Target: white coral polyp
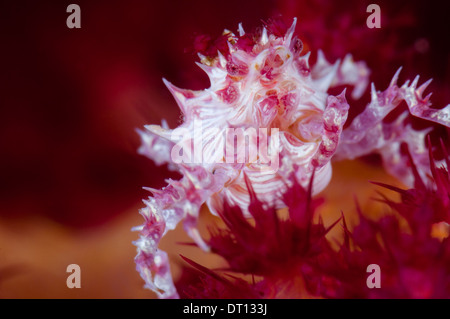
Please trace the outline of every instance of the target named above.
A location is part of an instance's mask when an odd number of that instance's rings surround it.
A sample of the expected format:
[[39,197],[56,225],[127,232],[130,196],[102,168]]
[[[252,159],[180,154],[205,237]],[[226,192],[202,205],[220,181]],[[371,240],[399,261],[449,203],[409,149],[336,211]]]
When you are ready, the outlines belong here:
[[[278,37],[263,30],[252,48],[240,49],[237,40],[246,34],[240,24],[238,37],[227,30],[229,54],[226,58],[219,52],[216,58],[200,56],[201,61],[198,65],[208,74],[211,84],[209,88],[199,91],[181,89],[164,80],[182,112],[184,122],[175,130],[155,125],[146,126],[147,131],[139,131],[142,141],[140,153],[154,160],[158,164],[166,164],[183,174],[179,181],[169,180],[167,186],[161,190],[148,189],[154,194],[144,202],[147,206],[140,211],[145,220],[143,225],[134,229],[140,231],[140,238],[135,243],[138,253],[135,259],[137,267],[148,288],[153,290],[162,298],[174,298],[178,297],[170,272],[167,255],[158,249],[159,242],[168,230],[174,229],[181,220],[187,233],[203,250],[208,250],[196,227],[200,207],[205,203],[212,213],[219,212],[225,200],[240,207],[244,213],[248,215],[249,196],[244,178],[246,176],[257,196],[270,204],[280,208],[284,205],[280,196],[287,185],[291,184],[293,175],[304,187],[309,182],[311,175],[315,172],[313,192],[318,193],[326,187],[331,177],[331,159],[338,149],[342,158],[350,158],[376,150],[383,152],[391,150],[394,156],[401,151],[390,149],[380,135],[380,122],[395,105],[387,99],[395,89],[391,87],[386,96],[375,96],[365,113],[354,121],[340,146],[340,138],[349,107],[345,97],[345,89],[339,96],[331,96],[327,92],[331,86],[354,85],[352,96],[359,99],[368,84],[369,71],[364,62],[354,62],[350,54],[343,60],[330,65],[325,59],[323,53],[319,51],[317,63],[311,69],[308,62],[309,54],[301,55],[302,42],[294,37],[295,20],[284,37]],[[266,129],[264,134],[249,139],[248,143],[237,143],[233,155],[226,151],[226,141],[234,143],[234,136],[230,139],[226,131],[231,129],[254,130]],[[237,159],[241,155],[260,148],[265,143],[271,146],[270,163],[262,161],[263,155],[259,153],[246,161],[226,161],[227,156]],[[418,101],[412,96],[415,92],[410,86],[400,89],[411,110],[424,113],[426,103],[420,97],[421,107],[417,108]],[[434,114],[426,116],[448,123],[448,115]],[[184,161],[174,160],[181,147],[183,154]],[[407,135],[397,132],[397,142]],[[381,113],[385,113],[375,118],[370,119],[370,115]],[[409,134],[408,139],[415,137]],[[202,129],[198,130],[199,122]]]

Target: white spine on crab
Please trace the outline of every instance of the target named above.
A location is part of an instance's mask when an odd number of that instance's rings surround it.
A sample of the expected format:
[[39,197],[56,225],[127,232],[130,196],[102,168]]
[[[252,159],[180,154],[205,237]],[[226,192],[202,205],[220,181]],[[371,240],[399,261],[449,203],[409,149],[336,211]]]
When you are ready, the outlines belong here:
[[173,147],[174,143],[151,132],[147,131],[137,130],[137,132],[141,139],[141,145],[138,150],[138,153],[151,159],[158,165],[169,164],[169,169],[176,170],[176,167],[172,163],[170,156],[170,151]]
[[329,88],[344,85],[349,85],[354,86],[352,93],[352,97],[355,99],[359,99],[366,90],[369,82],[370,70],[364,61],[355,62],[351,54],[347,54],[342,62],[338,59],[334,64],[330,64],[326,59],[322,50],[318,50],[318,54],[317,61],[311,73],[313,78],[318,80],[317,82],[321,91],[325,91]]
[[241,37],[245,35],[245,32],[243,28],[242,23],[239,23],[238,28],[239,36],[241,36]]
[[262,35],[260,41],[261,44],[264,45],[268,43],[269,39],[267,33],[267,29],[264,27],[263,26]]
[[290,47],[291,43],[292,40],[294,35],[297,22],[297,18],[295,18],[294,17],[293,22],[289,29],[287,30],[285,38],[285,45],[286,47]]
[[351,54],[347,54],[344,59],[339,69],[337,76],[331,85],[335,86],[347,84],[354,85],[354,88],[352,92],[352,99],[359,99],[364,93],[369,83],[370,70],[369,69],[364,61],[360,61],[355,63]]
[[445,107],[441,109],[432,109],[428,106],[431,106],[431,102],[429,100],[431,96],[431,93],[424,98],[422,96],[423,93],[430,83],[431,83],[432,79],[430,79],[426,82],[422,84],[419,88],[416,88],[419,80],[419,76],[417,76],[409,87],[408,85],[402,86],[401,91],[402,97],[407,104],[411,114],[417,117],[437,123],[450,128],[450,103]]

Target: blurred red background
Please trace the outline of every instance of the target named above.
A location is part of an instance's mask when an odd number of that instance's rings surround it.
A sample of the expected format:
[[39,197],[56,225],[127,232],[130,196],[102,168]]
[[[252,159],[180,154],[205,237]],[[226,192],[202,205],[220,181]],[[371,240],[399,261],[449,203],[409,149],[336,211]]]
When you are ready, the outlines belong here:
[[[438,2],[408,1],[349,1],[343,2],[319,1],[155,1],[6,1],[0,4],[1,63],[0,80],[0,150],[0,298],[57,298],[62,297],[107,298],[152,297],[151,293],[142,289],[143,283],[134,269],[133,257],[136,251],[130,242],[138,237],[129,228],[142,223],[138,211],[142,199],[148,196],[141,186],[163,187],[164,179],[175,175],[136,153],[140,140],[134,129],[166,119],[171,127],[177,125],[180,114],[175,103],[161,81],[162,76],[180,87],[200,89],[208,86],[207,78],[193,62],[198,60],[192,49],[195,34],[219,35],[225,27],[236,31],[239,21],[249,30],[261,26],[261,21],[281,14],[289,24],[296,15],[299,19],[297,29],[299,36],[313,53],[320,49],[333,61],[349,52],[354,54],[356,60],[364,59],[373,71],[372,78],[380,89],[384,89],[399,66],[404,65],[402,80],[420,73],[423,81],[431,77],[435,79],[429,90],[434,92],[432,102],[441,107],[450,102],[450,60],[447,27],[448,12]],[[79,263],[85,275],[86,286],[78,290],[65,288],[65,267],[71,263]],[[368,15],[365,9],[371,2],[380,4],[382,12],[382,29],[367,29],[365,22]],[[71,2],[81,6],[81,29],[68,29],[66,8]],[[441,129],[434,135],[443,136],[446,132]],[[367,94],[361,101],[368,102]]]

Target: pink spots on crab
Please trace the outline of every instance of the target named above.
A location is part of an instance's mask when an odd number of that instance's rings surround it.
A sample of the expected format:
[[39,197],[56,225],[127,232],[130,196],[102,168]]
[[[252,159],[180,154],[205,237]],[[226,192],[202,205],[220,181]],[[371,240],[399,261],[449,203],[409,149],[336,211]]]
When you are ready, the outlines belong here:
[[326,121],[323,126],[324,130],[329,133],[335,134],[339,132],[340,128],[340,126],[339,125],[334,123],[335,122],[330,122]]
[[288,114],[290,110],[297,106],[298,102],[298,97],[296,93],[289,92],[281,96],[280,101],[280,105],[278,113],[281,115],[284,114]]
[[295,62],[295,65],[298,71],[301,75],[306,77],[310,75],[311,71],[311,70],[307,63],[304,59],[300,59]]
[[329,158],[335,153],[337,146],[338,139],[335,138],[333,142],[329,144],[331,145],[331,147],[325,144],[326,143],[321,143],[318,150],[318,154],[320,154],[321,155],[316,157],[311,161],[311,165],[314,167],[322,166],[324,161],[320,159],[319,161],[320,157]]
[[156,241],[163,236],[163,234],[165,230],[165,224],[154,215],[152,215],[148,216],[143,214],[145,222],[142,229],[141,234],[144,236],[148,236],[152,238],[152,239]]
[[[317,167],[319,166],[319,162],[317,158],[315,158],[311,160],[311,166],[313,167]],[[321,152],[320,148],[319,147],[319,152]]]
[[239,91],[234,84],[229,84],[226,88],[218,91],[217,94],[225,103],[230,104],[234,103],[238,98],[239,96]]
[[261,100],[258,104],[257,102],[257,107],[259,111],[260,115],[260,121],[261,121],[260,125],[263,127],[268,127],[269,125],[274,119],[278,112],[279,103],[278,96],[276,95],[271,95]]
[[248,72],[249,71],[248,67],[245,63],[241,62],[233,61],[228,61],[228,63],[226,65],[226,69],[227,71],[230,76],[245,76]]
[[328,97],[326,109],[323,113],[323,129],[322,140],[320,144],[318,152],[312,161],[312,166],[322,166],[329,162],[329,161],[336,151],[338,146],[340,137],[343,127],[348,115],[349,106],[346,100],[345,95],[346,89],[339,96],[330,96]]
[[272,62],[271,60],[273,66],[276,68],[277,68],[283,65],[284,63],[284,61],[279,54],[276,54],[273,58]]
[[285,94],[280,98],[280,99],[284,106],[285,105],[287,107],[295,106],[297,103],[297,94],[295,93],[290,92]]
[[151,190],[153,194],[153,198],[158,201],[164,206],[172,204],[174,200],[176,200],[180,199],[180,196],[178,192],[173,185],[169,185],[165,187],[164,186],[163,190]]
[[299,39],[297,37],[293,38],[290,47],[291,52],[296,56],[297,56],[302,52],[303,48],[303,42]]
[[277,107],[279,103],[277,95],[270,95],[261,102],[260,105],[261,106],[265,109],[273,109]]
[[185,190],[185,197],[187,200],[188,201],[192,203],[196,203],[200,201],[201,201],[201,197],[197,191],[195,185],[194,186],[191,182],[190,185],[190,187]]
[[284,60],[278,53],[274,52],[268,55],[260,72],[261,76],[262,76],[260,80],[261,84],[266,86],[272,84],[275,79],[279,76],[280,72],[280,67],[284,64]]
[[277,115],[282,116],[285,118],[291,114],[293,109],[298,105],[298,98],[297,94],[292,92],[284,93],[280,93],[276,90],[268,90],[265,97],[259,101],[256,105],[259,112],[260,118],[260,124],[264,127],[268,127],[275,124],[280,125]]
[[186,99],[190,99],[195,97],[195,95],[193,91],[189,90],[182,89],[176,88],[175,87],[175,92],[182,94]]

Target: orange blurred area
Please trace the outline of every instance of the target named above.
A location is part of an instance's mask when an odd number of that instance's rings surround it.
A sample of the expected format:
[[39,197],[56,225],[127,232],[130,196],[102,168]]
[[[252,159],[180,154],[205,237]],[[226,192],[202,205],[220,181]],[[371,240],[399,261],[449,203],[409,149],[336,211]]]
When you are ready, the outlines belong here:
[[[5,220],[0,220],[0,298],[148,298],[152,294],[142,289],[143,284],[134,268],[134,247],[130,242],[136,238],[136,234],[129,230],[140,222],[137,209],[121,215],[103,226],[89,230],[78,231],[70,230],[43,217],[37,216],[24,220],[9,221]],[[81,269],[81,288],[69,289],[66,284],[66,280],[69,275],[66,271],[68,264],[78,264]]]
[[[143,282],[136,271],[133,259],[137,250],[131,243],[138,238],[138,233],[130,231],[132,227],[142,224],[143,220],[137,211],[141,206],[137,205],[102,226],[78,231],[70,229],[41,216],[20,220],[0,219],[0,298],[155,298],[152,292],[143,288]],[[342,161],[334,164],[331,183],[324,193],[317,196],[325,196],[325,202],[317,212],[323,217],[325,225],[331,224],[344,213],[349,225],[355,220],[355,205],[354,198],[357,198],[363,211],[371,214],[375,217],[386,212],[386,206],[369,199],[375,195],[374,191],[379,190],[391,198],[396,198],[392,192],[386,191],[368,182],[381,180],[394,185],[401,186],[385,173],[382,169],[361,161]],[[215,255],[204,253],[198,247],[181,244],[192,242],[180,225],[176,230],[170,231],[161,243],[160,248],[168,252],[175,281],[181,274],[181,268],[186,265],[179,255],[188,257],[203,265],[213,268],[224,266],[223,261]],[[69,275],[66,271],[68,264],[78,264],[81,269],[81,288],[68,288],[65,281]],[[222,225],[218,218],[208,213],[205,208],[201,214],[199,225],[201,232],[207,237],[207,227]],[[339,238],[343,231],[338,225],[329,235]]]

